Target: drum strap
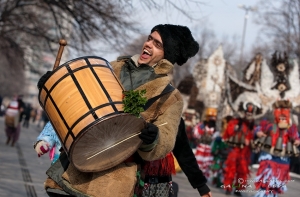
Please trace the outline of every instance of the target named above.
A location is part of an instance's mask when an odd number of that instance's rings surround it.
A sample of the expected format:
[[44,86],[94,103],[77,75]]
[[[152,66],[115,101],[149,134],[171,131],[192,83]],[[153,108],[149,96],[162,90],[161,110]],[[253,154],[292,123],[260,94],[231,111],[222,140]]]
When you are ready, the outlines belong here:
[[149,99],[147,102],[144,107],[144,110],[146,110],[158,99],[162,96],[173,91],[174,90],[176,89],[170,84],[168,84],[164,89],[161,94]]

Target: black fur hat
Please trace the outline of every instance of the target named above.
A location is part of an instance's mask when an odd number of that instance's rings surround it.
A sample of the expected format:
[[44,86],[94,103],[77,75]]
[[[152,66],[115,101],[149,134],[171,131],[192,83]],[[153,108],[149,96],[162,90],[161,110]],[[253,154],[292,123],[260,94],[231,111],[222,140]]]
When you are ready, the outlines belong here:
[[199,44],[195,41],[188,27],[184,26],[177,25],[165,24],[164,25],[160,24],[152,28],[151,33],[155,31],[157,31],[160,35],[162,39],[164,51],[164,58],[174,64],[176,63],[181,66],[182,65],[187,62],[189,58],[195,56],[199,49]]

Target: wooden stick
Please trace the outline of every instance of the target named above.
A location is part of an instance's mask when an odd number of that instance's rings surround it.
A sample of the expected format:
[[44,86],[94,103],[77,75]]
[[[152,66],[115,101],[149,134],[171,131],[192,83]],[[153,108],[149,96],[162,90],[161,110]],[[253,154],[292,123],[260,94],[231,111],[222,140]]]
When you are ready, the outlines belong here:
[[59,43],[60,45],[57,55],[55,63],[53,69],[54,70],[58,67],[61,59],[64,47],[65,46],[67,45],[67,41],[63,39],[61,39]]
[[156,126],[158,127],[168,124],[166,121],[165,123],[163,123],[159,125]]
[[105,151],[118,145],[123,142],[128,140],[140,134],[141,132],[134,134],[130,136],[115,144],[106,148],[99,152],[87,158],[87,160],[88,160],[96,156]]

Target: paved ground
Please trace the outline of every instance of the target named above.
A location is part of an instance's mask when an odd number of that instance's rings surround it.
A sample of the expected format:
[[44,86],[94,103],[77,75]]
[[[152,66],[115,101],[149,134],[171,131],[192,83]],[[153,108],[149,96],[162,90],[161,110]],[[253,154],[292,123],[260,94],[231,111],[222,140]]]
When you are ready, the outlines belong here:
[[[50,165],[50,161],[47,155],[38,158],[32,146],[41,129],[34,125],[32,125],[28,128],[22,128],[19,141],[14,148],[5,144],[6,139],[4,131],[3,117],[0,117],[0,190],[0,197],[47,197],[43,187],[43,183],[46,177],[45,171],[47,170]],[[179,192],[178,197],[199,197],[197,190],[193,189],[189,183],[186,177],[183,173],[179,173],[172,179],[179,184]],[[294,181],[288,184],[288,191],[281,197],[299,197],[298,191],[300,191],[300,180],[298,175],[291,174]],[[213,197],[227,197],[221,188],[216,188],[209,185],[212,191]],[[249,197],[254,195],[254,192],[243,193],[243,197]],[[252,173],[254,178],[255,168]]]

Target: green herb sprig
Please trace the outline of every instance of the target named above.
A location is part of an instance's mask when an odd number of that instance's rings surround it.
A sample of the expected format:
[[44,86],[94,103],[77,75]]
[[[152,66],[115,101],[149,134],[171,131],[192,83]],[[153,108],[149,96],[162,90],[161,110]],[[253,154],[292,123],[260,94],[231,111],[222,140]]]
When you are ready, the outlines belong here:
[[127,91],[125,91],[124,90],[123,95],[124,113],[129,113],[137,117],[140,117],[140,113],[144,111],[144,107],[147,101],[147,100],[146,96],[145,98],[146,90],[131,90]]

